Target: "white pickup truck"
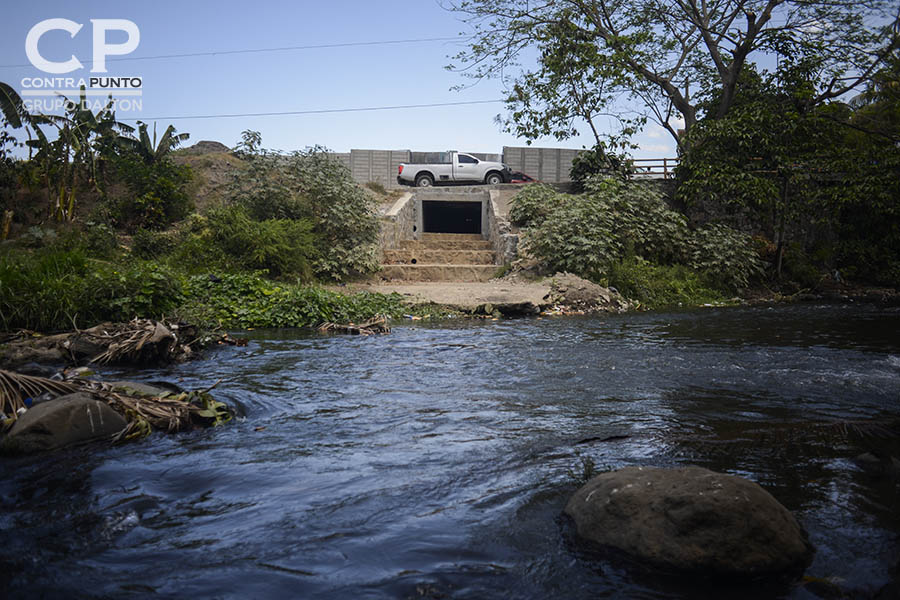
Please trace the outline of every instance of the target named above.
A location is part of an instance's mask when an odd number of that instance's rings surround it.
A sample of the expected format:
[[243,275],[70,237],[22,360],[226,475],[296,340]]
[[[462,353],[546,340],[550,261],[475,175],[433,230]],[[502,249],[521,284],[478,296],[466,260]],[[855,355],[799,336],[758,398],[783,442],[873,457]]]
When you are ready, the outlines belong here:
[[482,161],[470,155],[452,151],[437,154],[438,162],[433,163],[415,164],[401,163],[398,168],[397,182],[402,185],[414,185],[418,187],[428,187],[440,182],[471,182],[495,185],[508,181],[510,172],[507,166],[498,162]]

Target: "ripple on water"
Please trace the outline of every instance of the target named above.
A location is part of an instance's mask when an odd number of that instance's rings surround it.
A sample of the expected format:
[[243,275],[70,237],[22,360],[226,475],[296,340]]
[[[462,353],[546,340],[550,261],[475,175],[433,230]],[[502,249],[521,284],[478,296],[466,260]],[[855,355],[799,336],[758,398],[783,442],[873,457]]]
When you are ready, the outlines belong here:
[[[874,480],[848,460],[858,451],[853,440],[835,435],[834,421],[897,416],[900,387],[900,341],[893,339],[900,316],[860,307],[786,307],[773,310],[746,308],[585,318],[443,323],[395,328],[391,335],[368,338],[328,337],[285,331],[252,331],[248,347],[223,349],[207,358],[150,373],[109,370],[119,377],[177,380],[186,388],[205,388],[220,378],[218,397],[241,406],[242,418],[228,427],[173,436],[156,435],[140,443],[98,451],[78,450],[46,459],[8,463],[10,476],[0,479],[0,567],[13,574],[0,584],[9,597],[66,596],[88,589],[94,594],[223,597],[443,597],[591,598],[602,595],[637,598],[739,597],[738,590],[709,590],[638,575],[630,567],[582,554],[560,512],[581,479],[599,470],[627,466],[696,464],[758,480],[797,515],[819,548],[810,575],[840,578],[848,591],[870,589],[884,582],[897,552],[897,487]],[[779,593],[806,598],[800,588]]]

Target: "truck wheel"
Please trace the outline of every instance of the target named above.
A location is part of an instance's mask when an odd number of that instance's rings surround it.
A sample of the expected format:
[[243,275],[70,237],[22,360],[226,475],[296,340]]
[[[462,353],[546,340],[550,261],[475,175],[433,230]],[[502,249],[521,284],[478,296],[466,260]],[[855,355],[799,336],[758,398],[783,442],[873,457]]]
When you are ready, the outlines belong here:
[[415,183],[416,187],[430,187],[434,184],[434,180],[432,176],[426,173],[416,176]]
[[497,185],[503,183],[503,178],[501,174],[496,172],[491,172],[486,175],[485,183],[489,185]]

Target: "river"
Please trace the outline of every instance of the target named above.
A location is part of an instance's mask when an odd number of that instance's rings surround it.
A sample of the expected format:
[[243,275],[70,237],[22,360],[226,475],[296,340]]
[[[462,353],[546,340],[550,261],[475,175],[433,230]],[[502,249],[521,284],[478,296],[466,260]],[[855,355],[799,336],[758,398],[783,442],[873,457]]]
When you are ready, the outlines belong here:
[[104,377],[176,382],[186,388],[204,388],[222,379],[214,394],[240,410],[240,420],[226,427],[174,435],[156,434],[141,442],[115,447],[88,447],[47,455],[0,461],[0,593],[11,598],[579,598],[816,597],[804,586],[770,589],[658,577],[616,558],[583,553],[561,511],[586,472],[636,465],[671,466],[694,464],[756,480],[796,514],[817,550],[807,575],[831,579],[842,589],[869,595],[887,583],[900,554],[900,510],[897,479],[870,474],[851,460],[867,448],[838,424],[900,417],[900,311],[859,305],[794,306],[729,308],[607,316],[481,321],[404,322],[389,335],[368,337],[324,336],[294,331],[251,331],[248,346],[217,349],[200,360],[153,371],[103,370]]

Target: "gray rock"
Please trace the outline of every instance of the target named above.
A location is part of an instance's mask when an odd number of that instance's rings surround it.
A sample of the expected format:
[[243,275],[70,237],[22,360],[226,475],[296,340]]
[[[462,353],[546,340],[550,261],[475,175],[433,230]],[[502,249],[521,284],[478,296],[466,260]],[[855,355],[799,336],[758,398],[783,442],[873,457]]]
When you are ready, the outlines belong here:
[[113,391],[131,396],[141,396],[156,397],[172,392],[161,387],[139,382],[123,381],[109,381],[105,382],[112,387]]
[[667,569],[716,575],[747,577],[779,573],[807,566],[813,552],[805,533],[790,512],[757,484],[742,478],[718,473],[698,467],[671,469],[632,467],[595,476],[568,501],[565,512],[574,519],[579,536],[606,547],[619,549],[636,558]]
[[127,425],[126,420],[106,403],[97,399],[86,393],[80,392],[63,396],[37,404],[21,416],[10,431],[4,443],[8,450],[20,452],[32,452],[62,447],[68,445],[91,440],[110,437],[122,431]]

